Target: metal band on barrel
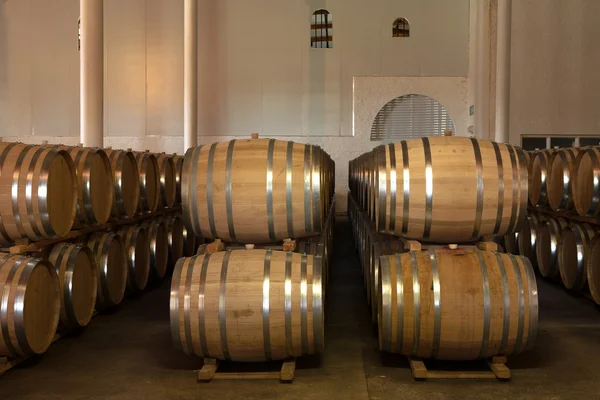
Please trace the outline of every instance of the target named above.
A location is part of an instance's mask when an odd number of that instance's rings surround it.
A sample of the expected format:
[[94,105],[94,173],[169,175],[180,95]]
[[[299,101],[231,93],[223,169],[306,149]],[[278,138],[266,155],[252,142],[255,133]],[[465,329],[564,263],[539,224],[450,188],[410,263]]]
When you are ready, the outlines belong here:
[[521,346],[523,337],[524,327],[524,291],[521,273],[520,268],[518,264],[516,256],[510,256],[516,279],[518,299],[518,318],[517,335],[513,351],[514,354],[521,352]]
[[192,280],[194,265],[195,258],[190,258],[187,267],[185,281],[184,304],[184,318],[185,340],[185,345],[184,349],[185,353],[190,355],[194,354],[192,334],[191,333],[191,300]]
[[517,221],[517,215],[519,211],[519,179],[517,166],[517,162],[513,147],[505,144],[510,156],[512,175],[512,191],[511,212],[509,224],[507,228],[507,233],[514,232],[516,227]]
[[482,278],[483,307],[484,305],[483,314],[484,318],[483,325],[483,331],[480,350],[479,353],[479,358],[484,358],[488,349],[489,338],[490,334],[491,313],[490,294],[490,289],[488,273],[488,269],[485,258],[482,252],[478,250],[476,250]]
[[182,293],[180,284],[183,266],[188,259],[181,258],[176,264],[173,273],[171,285],[170,300],[170,323],[171,335],[174,346],[177,350],[183,351],[183,345],[180,333],[180,311],[179,307],[180,303],[179,299]]
[[268,143],[267,160],[266,185],[266,197],[267,213],[268,227],[269,237],[271,241],[276,241],[274,226],[273,203],[273,165],[274,151],[275,139],[270,139]]
[[419,268],[416,257],[416,252],[412,251],[408,254],[410,254],[410,258],[412,269],[413,293],[413,300],[414,306],[413,310],[414,316],[413,344],[411,354],[415,356],[418,355],[419,344],[420,336],[420,291],[419,272]]
[[[24,258],[23,262],[27,260],[27,264],[22,269],[19,278],[14,297],[13,309],[14,311],[13,317],[16,339],[21,350],[26,354],[33,354],[34,352],[30,345],[25,328],[25,314],[24,316],[25,297],[27,286],[31,273],[37,264],[38,260],[31,258]],[[58,290],[56,290],[56,294],[58,295]]]
[[288,236],[293,239],[294,236],[293,213],[293,174],[293,152],[294,142],[289,141],[287,145],[286,158],[286,210],[287,224]]
[[401,144],[403,163],[403,207],[402,230],[402,234],[407,234],[408,230],[408,224],[410,208],[410,173],[408,153],[407,142],[402,140]]
[[390,256],[381,257],[380,263],[382,284],[381,285],[381,298],[382,304],[381,315],[382,321],[381,338],[382,336],[381,345],[381,350],[385,352],[391,352],[391,339],[392,321],[391,298],[392,298],[390,276],[391,269],[390,264]]
[[595,149],[588,149],[587,152],[590,156],[592,162],[593,178],[594,185],[593,186],[591,203],[586,216],[595,216],[600,204],[600,163]]
[[232,241],[235,242],[237,241],[235,231],[233,216],[232,193],[232,170],[233,152],[234,148],[235,140],[231,140],[228,145],[226,157],[226,180],[225,185],[226,207],[227,220],[229,235]]
[[516,220],[516,228],[519,229],[524,221],[527,214],[528,192],[528,172],[526,160],[524,151],[520,148],[518,149],[512,146],[516,156],[519,168],[519,178],[518,187],[520,191],[519,198],[519,214]]
[[[210,261],[211,253],[206,253],[204,257],[201,268],[201,272],[200,276],[198,298],[198,313],[199,333],[201,349],[203,356],[210,357],[210,354],[208,348],[206,331],[205,326],[205,301],[206,281],[208,266]],[[196,255],[190,261],[195,263]]]
[[[560,210],[565,209],[568,205],[570,193],[569,192],[570,182],[571,184],[570,178],[570,174],[568,160],[565,151],[559,151],[558,154],[562,162],[563,190],[558,208]],[[571,152],[571,156],[573,157],[573,153]]]
[[574,288],[578,290],[582,288],[584,282],[583,281],[585,277],[585,265],[584,261],[585,257],[585,252],[584,243],[589,243],[589,236],[586,230],[582,229],[582,226],[578,224],[572,224],[571,230],[574,234],[576,238],[576,250],[577,254],[576,271],[576,279],[574,283]]
[[[17,145],[17,143],[8,143],[0,155],[0,177],[2,177],[2,173],[4,165],[4,163],[11,149]],[[14,240],[9,236],[3,223],[1,224],[0,225],[0,234],[6,243],[10,243]]]
[[292,283],[291,279],[292,271],[292,259],[293,253],[290,252],[286,253],[285,268],[284,295],[284,303],[285,325],[285,336],[286,356],[293,357],[292,336]]
[[432,221],[433,193],[433,180],[432,161],[430,143],[427,137],[422,138],[424,152],[425,166],[425,198],[426,202],[425,207],[425,216],[423,236],[424,240],[430,237]]
[[322,227],[321,214],[321,208],[322,204],[320,196],[321,176],[321,170],[320,172],[321,165],[319,155],[320,157],[321,151],[318,146],[312,146],[312,195],[313,217],[313,229],[316,231],[320,231]]
[[392,143],[388,145],[389,150],[390,168],[390,224],[389,228],[390,232],[395,232],[396,208],[397,177],[396,168],[396,164],[395,145]]
[[378,188],[378,192],[379,204],[378,203],[379,211],[378,226],[379,230],[386,230],[386,204],[387,190],[386,186],[387,180],[386,161],[385,152],[386,146],[379,146],[375,151],[378,155],[377,169],[378,177],[376,184]]
[[[510,297],[509,284],[506,269],[502,255],[499,253],[495,253],[498,262],[498,266],[501,278],[501,284],[503,299],[503,321],[502,336],[500,345],[498,353],[502,355],[506,355],[507,350],[509,333],[510,325]],[[512,257],[511,255],[507,255],[507,257]]]
[[494,234],[498,234],[501,228],[504,208],[504,175],[502,158],[500,149],[498,143],[492,141],[492,145],[494,149],[498,171],[498,206],[497,210],[496,221],[494,229]]
[[434,249],[430,249],[429,254],[431,265],[434,299],[434,327],[432,349],[431,357],[436,358],[439,352],[441,332],[441,287],[438,263]]
[[475,159],[476,169],[477,190],[476,191],[476,208],[475,221],[472,235],[472,239],[475,240],[479,238],[480,234],[481,227],[483,215],[484,189],[483,163],[482,158],[481,151],[478,140],[474,138],[470,138],[473,146]]
[[313,257],[312,291],[312,302],[313,324],[313,334],[314,352],[319,353],[323,351],[323,334],[324,330],[323,323],[323,293],[322,289],[323,281],[322,279],[323,275],[323,266],[321,257]]
[[529,327],[527,339],[526,350],[530,350],[534,347],[537,335],[538,325],[538,298],[537,285],[534,271],[530,260],[524,257],[521,257],[525,267],[528,280],[529,315]]
[[21,216],[19,210],[18,200],[20,196],[19,194],[20,182],[22,163],[26,155],[33,146],[32,145],[28,145],[20,152],[18,157],[14,168],[11,192],[12,207],[13,211],[13,216],[15,224],[20,235],[24,238],[29,237],[25,231],[21,220]]
[[2,256],[2,266],[0,269],[4,267],[5,263],[11,258],[16,258],[13,263],[13,264],[6,277],[5,283],[2,287],[2,294],[0,306],[0,328],[4,343],[12,355],[23,355],[22,353],[17,351],[10,337],[8,316],[9,312],[9,303],[11,292],[17,286],[13,284],[14,278],[21,264],[26,258],[23,256],[16,256],[7,254]]
[[[27,173],[25,195],[25,199],[27,214],[27,218],[29,222],[29,226],[37,238],[44,236],[39,228],[35,218],[33,203],[33,197],[35,192],[39,197],[39,192],[47,193],[47,179],[43,179],[43,175],[49,172],[52,157],[47,156],[43,162],[41,171],[39,178],[39,185],[34,192],[33,188],[34,174],[34,170],[40,156],[43,151],[48,149],[44,147],[38,147],[35,152],[29,163],[29,169]],[[56,233],[52,231],[48,234],[53,235]]]
[[308,290],[307,285],[307,255],[302,253],[301,258],[301,271],[300,292],[301,296],[300,300],[301,322],[301,336],[302,354],[309,354],[308,336],[307,311],[307,294]]
[[263,333],[265,360],[272,360],[270,337],[270,269],[272,250],[268,249],[265,253],[264,260],[263,283],[262,315],[263,319]]
[[[198,159],[201,152],[202,146],[193,148],[190,156],[192,165],[192,172],[190,177],[191,183],[189,188],[185,187],[185,190],[189,190],[191,194],[188,206],[192,213],[192,217],[189,225],[196,236],[202,235],[201,227],[198,214],[198,208],[199,204],[197,200],[197,183],[198,163]],[[184,162],[184,166],[188,158],[186,152],[186,159]],[[186,173],[181,176],[185,180]],[[188,211],[185,214],[188,219],[189,217]],[[184,205],[184,210],[186,209]]]
[[396,272],[396,317],[397,321],[396,326],[397,330],[396,337],[396,353],[402,353],[403,348],[403,344],[404,336],[403,338],[404,324],[404,306],[403,273],[401,259],[400,254],[396,253],[394,257],[395,257]]
[[304,159],[304,204],[305,226],[305,232],[312,232],[311,219],[311,211],[310,202],[311,198],[310,194],[311,188],[311,178],[310,153],[311,149],[310,145],[305,144]]
[[217,234],[214,215],[213,192],[213,180],[214,158],[217,143],[213,143],[210,148],[208,157],[207,176],[206,191],[209,223],[212,237],[217,238]]
[[219,317],[220,331],[221,347],[224,359],[227,360],[232,360],[229,352],[227,337],[226,308],[226,288],[228,264],[230,259],[231,251],[226,251],[223,258],[220,279],[219,306]]

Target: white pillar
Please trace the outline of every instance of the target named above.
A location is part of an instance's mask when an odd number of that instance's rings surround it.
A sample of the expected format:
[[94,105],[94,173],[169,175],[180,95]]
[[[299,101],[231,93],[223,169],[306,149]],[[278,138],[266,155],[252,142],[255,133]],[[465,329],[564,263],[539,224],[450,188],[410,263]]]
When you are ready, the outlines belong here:
[[80,54],[80,140],[84,146],[97,147],[103,147],[103,79],[104,75],[103,66],[103,0],[80,0],[81,43]]
[[511,16],[512,0],[498,0],[497,23],[496,83],[496,96],[495,141],[506,143],[510,141],[509,133],[510,115],[510,77],[511,55]]
[[197,0],[184,0],[184,148],[184,152],[188,149],[197,145],[198,120],[197,112],[198,106],[198,51]]

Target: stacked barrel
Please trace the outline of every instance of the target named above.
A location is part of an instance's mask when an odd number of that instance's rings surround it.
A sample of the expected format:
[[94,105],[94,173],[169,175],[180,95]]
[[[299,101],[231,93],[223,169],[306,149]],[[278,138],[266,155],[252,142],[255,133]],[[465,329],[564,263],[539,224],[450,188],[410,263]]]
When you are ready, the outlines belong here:
[[508,245],[516,240],[514,234],[504,238],[507,249],[530,258],[543,277],[562,283],[567,289],[590,295],[596,303],[600,304],[600,238],[596,238],[600,227],[598,216],[600,209],[600,147],[576,147],[574,148],[552,149],[530,152],[529,175],[529,189],[530,211],[523,229],[517,233],[517,246]]
[[143,152],[57,145],[30,145],[0,142],[0,284],[5,298],[0,307],[0,324],[7,327],[9,334],[0,338],[0,356],[9,358],[44,353],[57,332],[86,326],[95,312],[119,305],[127,293],[140,294],[150,280],[161,280],[184,251],[180,206],[177,201],[176,164],[171,156]]
[[[204,246],[195,257],[178,259],[173,276],[170,302],[172,338],[176,347],[188,354],[225,360],[242,361],[278,360],[321,352],[324,344],[323,333],[325,285],[327,277],[327,265],[332,249],[333,219],[333,187],[334,164],[329,155],[317,146],[272,139],[261,139],[253,135],[252,139],[215,143],[189,149],[183,160],[180,182],[185,233],[215,240],[214,251],[205,252],[211,245]],[[291,252],[289,247],[295,239],[295,252]]]
[[368,300],[378,329],[380,350],[410,356],[451,360],[467,360],[520,353],[533,347],[537,331],[538,311],[536,280],[530,261],[524,257],[480,249],[476,244],[483,237],[512,234],[523,226],[527,212],[528,161],[523,150],[510,145],[463,137],[442,136],[417,139],[382,145],[350,162],[348,210],[363,272]]

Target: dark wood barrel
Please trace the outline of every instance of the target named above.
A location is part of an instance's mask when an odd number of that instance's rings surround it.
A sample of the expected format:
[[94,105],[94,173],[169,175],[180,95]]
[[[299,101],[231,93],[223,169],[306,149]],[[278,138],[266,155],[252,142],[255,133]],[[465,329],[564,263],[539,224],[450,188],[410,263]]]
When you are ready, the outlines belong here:
[[159,173],[160,199],[159,205],[164,208],[170,208],[175,205],[177,196],[177,182],[176,167],[172,156],[164,153],[155,155],[157,160]]
[[149,279],[150,269],[150,243],[146,227],[138,225],[136,226],[129,226],[122,229],[118,233],[123,242],[126,255],[127,265],[127,291],[133,294],[138,294],[146,288]]
[[12,358],[22,356],[27,356],[44,353],[52,342],[59,322],[60,308],[60,295],[58,278],[54,267],[50,262],[25,256],[0,253],[0,293],[2,300],[0,304],[0,325],[2,329],[0,336],[0,356]]
[[170,307],[172,337],[176,347],[188,354],[225,360],[244,361],[278,360],[322,352],[324,343],[323,303],[320,258],[296,253],[267,250],[233,250],[180,259],[176,265],[172,281]]
[[568,289],[580,291],[584,290],[587,286],[587,280],[586,265],[588,257],[588,247],[591,241],[596,234],[596,228],[590,224],[584,223],[574,223],[564,230],[563,230],[560,238],[558,250],[558,265],[563,285]]
[[541,221],[538,226],[536,250],[536,259],[539,271],[543,277],[556,278],[560,276],[558,265],[558,246],[560,242],[560,238],[562,231],[568,227],[569,222],[566,218],[560,217],[551,217],[544,221]]
[[494,252],[472,250],[460,248],[456,250],[439,249],[383,256],[380,261],[379,320],[379,343],[382,351],[426,358],[449,360],[473,360],[495,356],[516,354],[533,348],[538,327],[538,301],[536,280],[533,269],[527,258]]
[[111,213],[113,217],[130,217],[134,216],[137,210],[140,196],[140,187],[139,182],[140,178],[136,160],[134,154],[130,151],[106,149],[106,153],[110,160],[114,191],[114,199]]
[[28,145],[17,143],[0,142],[0,245],[10,245],[16,240],[25,238],[35,241],[51,237],[60,237],[66,235],[71,229],[75,219],[77,202],[77,180],[73,161],[67,152],[56,147]]
[[134,152],[139,173],[139,188],[140,194],[138,206],[138,211],[142,213],[150,213],[157,210],[160,200],[160,173],[158,163],[156,157],[152,154],[148,152]]
[[84,244],[58,243],[51,249],[48,259],[55,266],[59,280],[61,304],[60,317],[60,327],[66,329],[77,328],[87,326],[92,317],[95,308],[97,293],[97,274],[95,258],[91,250]]
[[109,232],[105,233],[94,233],[88,240],[88,246],[92,251],[95,257],[97,271],[98,273],[98,285],[96,307],[98,311],[120,304],[124,296],[127,283],[127,264],[124,246],[120,236],[115,233]]

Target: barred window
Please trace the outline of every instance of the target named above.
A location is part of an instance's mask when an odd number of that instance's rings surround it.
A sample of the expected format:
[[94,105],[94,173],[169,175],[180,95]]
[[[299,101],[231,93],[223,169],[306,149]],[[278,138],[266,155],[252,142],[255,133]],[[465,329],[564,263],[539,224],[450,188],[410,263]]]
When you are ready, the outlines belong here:
[[410,35],[410,26],[408,20],[402,17],[396,19],[393,24],[393,37],[409,37]]
[[311,48],[333,48],[332,41],[332,16],[327,10],[319,9],[313,13],[311,23]]

